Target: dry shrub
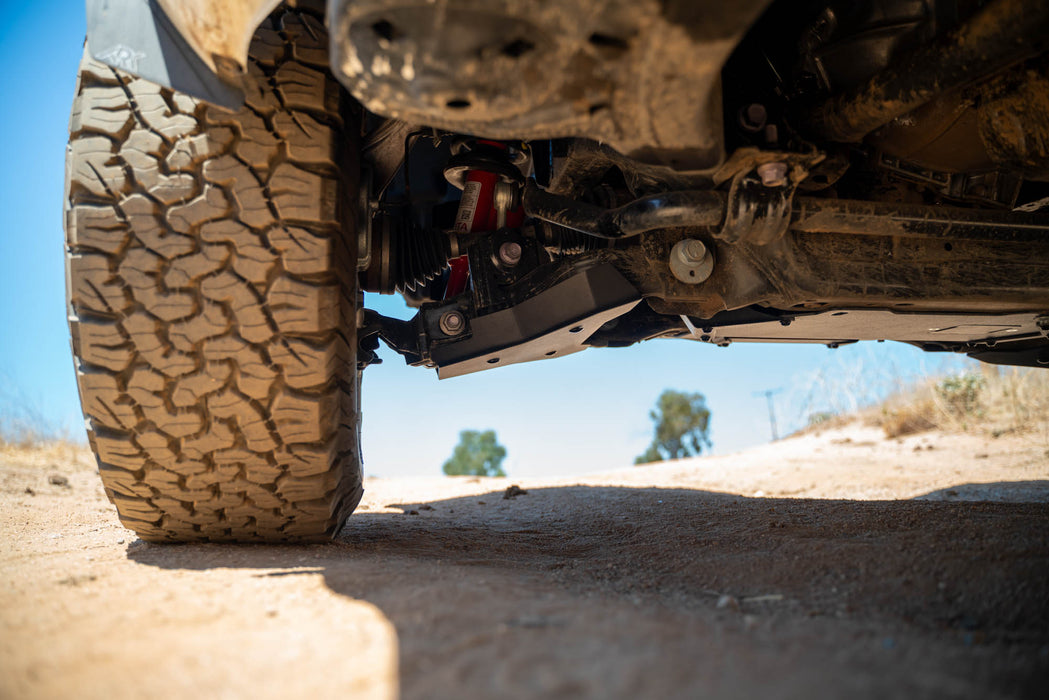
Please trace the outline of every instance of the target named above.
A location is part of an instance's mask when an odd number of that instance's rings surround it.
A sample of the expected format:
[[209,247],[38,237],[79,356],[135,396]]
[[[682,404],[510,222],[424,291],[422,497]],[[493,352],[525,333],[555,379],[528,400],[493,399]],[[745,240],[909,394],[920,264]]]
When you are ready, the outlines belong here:
[[934,402],[927,399],[914,401],[897,408],[885,408],[878,423],[888,438],[893,438],[931,430],[940,426],[936,420],[938,411]]
[[893,395],[880,406],[875,414],[875,421],[890,438],[933,429],[952,431],[981,431],[995,436],[1021,433],[1038,437],[1049,443],[1049,371],[1038,369],[980,365],[967,371],[924,381],[919,385]]
[[799,435],[841,427],[859,418],[881,425],[880,416],[873,419],[867,415],[876,411],[890,391],[899,391],[907,380],[903,370],[872,345],[850,347],[815,370],[796,376],[787,390],[784,400],[788,407],[787,425],[796,429],[792,434]]
[[985,373],[989,378],[981,394],[982,407],[986,414],[985,426],[992,434],[1021,433],[1037,436],[1049,444],[1049,371],[1043,369],[1021,368],[1009,368],[998,370]]
[[818,435],[826,430],[832,430],[845,427],[851,424],[855,419],[855,413],[844,413],[818,412],[810,415],[805,426],[790,433],[791,436],[798,436],[810,434],[814,434]]
[[884,360],[871,349],[854,351],[815,371],[796,377],[785,398],[795,417],[786,422],[801,425],[796,434],[813,433],[859,421],[871,427],[881,427],[890,438],[936,429],[951,431],[981,431],[991,435],[1022,434],[1049,446],[1049,370],[1039,368],[1005,367],[981,363],[956,355],[943,357],[938,367],[927,368],[925,375],[906,374],[904,369]]

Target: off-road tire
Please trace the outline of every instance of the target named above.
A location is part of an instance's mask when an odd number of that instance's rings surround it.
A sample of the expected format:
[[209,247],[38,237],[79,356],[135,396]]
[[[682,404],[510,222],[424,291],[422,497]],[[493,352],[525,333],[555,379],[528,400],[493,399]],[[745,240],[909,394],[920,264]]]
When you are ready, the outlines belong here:
[[294,10],[277,10],[255,34],[249,70],[252,85],[244,107],[233,113],[112,69],[84,55],[71,117],[66,173],[67,282],[72,345],[82,406],[103,484],[124,525],[150,541],[294,541],[330,539],[359,502],[362,492],[359,453],[355,321],[358,297],[353,209],[359,117],[328,71],[327,36],[320,18]]

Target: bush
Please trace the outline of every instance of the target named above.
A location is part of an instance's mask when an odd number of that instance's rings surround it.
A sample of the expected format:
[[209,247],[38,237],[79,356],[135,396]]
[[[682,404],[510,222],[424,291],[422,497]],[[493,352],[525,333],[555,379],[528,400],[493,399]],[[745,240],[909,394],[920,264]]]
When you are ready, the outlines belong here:
[[894,408],[885,408],[880,422],[885,434],[889,439],[926,431],[938,427],[937,415],[938,411],[933,401],[927,400],[916,400],[911,403]]
[[824,425],[834,420],[838,414],[830,411],[821,411],[819,412],[811,413],[807,419],[807,427],[812,427]]
[[986,380],[982,376],[969,372],[961,374],[947,377],[941,380],[935,387],[936,394],[940,399],[945,410],[950,414],[957,417],[982,416],[981,405],[981,394],[986,385]]

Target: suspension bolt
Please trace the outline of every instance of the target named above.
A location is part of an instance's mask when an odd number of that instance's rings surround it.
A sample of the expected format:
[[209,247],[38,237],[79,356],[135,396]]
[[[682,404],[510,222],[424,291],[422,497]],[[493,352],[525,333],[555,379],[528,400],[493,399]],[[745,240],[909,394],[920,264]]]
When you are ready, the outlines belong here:
[[782,162],[771,162],[762,164],[757,167],[757,173],[765,187],[778,187],[787,184],[787,175],[788,167],[786,163]]
[[761,103],[751,103],[740,110],[739,115],[739,120],[741,127],[747,131],[754,133],[760,132],[766,126],[767,120],[767,110]]
[[1042,315],[1035,318],[1036,325],[1042,333],[1045,336],[1049,337],[1049,315]]
[[698,284],[708,279],[713,272],[714,262],[713,255],[701,241],[694,239],[685,239],[675,244],[671,251],[669,265],[671,271],[677,279],[687,284]]
[[447,311],[439,318],[439,327],[442,332],[449,336],[456,336],[462,333],[465,329],[466,323],[465,318],[461,312],[457,311]]
[[509,267],[513,267],[521,262],[523,251],[521,245],[513,241],[506,241],[499,247],[498,256],[501,263]]
[[679,249],[678,254],[682,261],[687,264],[693,264],[700,263],[707,257],[707,251],[706,247],[701,241],[693,239],[687,239],[682,242],[683,246]]

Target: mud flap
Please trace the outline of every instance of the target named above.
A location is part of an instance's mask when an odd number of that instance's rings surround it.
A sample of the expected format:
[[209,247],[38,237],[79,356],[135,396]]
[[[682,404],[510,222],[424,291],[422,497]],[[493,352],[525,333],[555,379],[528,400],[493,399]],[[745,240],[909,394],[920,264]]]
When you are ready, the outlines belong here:
[[182,37],[160,7],[152,0],[86,0],[88,49],[94,59],[147,80],[223,107],[237,110],[243,103],[244,97],[242,89],[223,82]]

